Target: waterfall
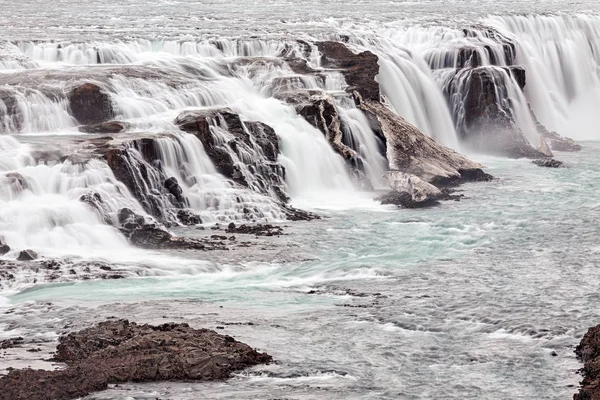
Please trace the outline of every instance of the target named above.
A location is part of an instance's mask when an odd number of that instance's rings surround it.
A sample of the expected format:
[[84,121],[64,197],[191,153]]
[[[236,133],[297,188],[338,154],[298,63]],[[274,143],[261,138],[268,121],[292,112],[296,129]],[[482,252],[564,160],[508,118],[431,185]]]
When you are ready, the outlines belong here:
[[600,17],[583,15],[569,16],[550,16],[532,15],[530,16],[496,16],[488,18],[485,22],[512,35],[518,44],[517,51],[517,63],[524,65],[528,73],[525,90],[527,97],[538,119],[550,129],[562,134],[580,139],[598,139],[597,127],[600,123],[600,117],[597,111],[600,107],[600,79],[598,75],[598,69],[600,65]]
[[[126,241],[116,229],[106,223],[105,217],[115,220],[118,208],[126,206],[143,214],[143,210],[121,183],[116,180],[109,167],[98,159],[78,163],[67,160],[63,162],[37,160],[29,145],[23,144],[10,136],[1,135],[0,143],[0,238],[13,249],[7,256],[12,256],[24,249],[33,249],[49,256],[71,254],[101,254],[107,250],[116,251],[126,251],[128,247]],[[89,194],[99,196],[104,204],[106,215],[101,215],[79,198]]]

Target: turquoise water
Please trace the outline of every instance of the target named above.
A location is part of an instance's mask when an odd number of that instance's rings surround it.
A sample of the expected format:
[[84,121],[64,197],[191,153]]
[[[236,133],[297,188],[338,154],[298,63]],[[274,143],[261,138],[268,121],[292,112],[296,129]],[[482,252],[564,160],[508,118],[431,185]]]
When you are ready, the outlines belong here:
[[340,210],[319,210],[328,217],[311,223],[289,223],[280,244],[281,252],[261,263],[259,250],[253,248],[253,261],[211,258],[201,262],[211,266],[202,272],[193,268],[174,267],[169,276],[152,276],[109,281],[92,281],[35,286],[10,297],[14,312],[0,316],[0,325],[9,321],[20,331],[59,333],[65,324],[75,328],[114,315],[142,321],[185,321],[195,325],[216,328],[273,355],[278,364],[254,368],[223,384],[169,383],[121,386],[89,398],[143,398],[194,399],[201,393],[203,398],[466,398],[480,399],[537,398],[560,399],[572,396],[579,379],[573,348],[588,327],[598,323],[599,245],[600,188],[599,143],[586,142],[584,152],[556,154],[568,167],[563,169],[540,168],[527,161],[474,156],[498,179],[489,183],[472,183],[459,188],[466,198],[426,210],[398,210],[374,206]]

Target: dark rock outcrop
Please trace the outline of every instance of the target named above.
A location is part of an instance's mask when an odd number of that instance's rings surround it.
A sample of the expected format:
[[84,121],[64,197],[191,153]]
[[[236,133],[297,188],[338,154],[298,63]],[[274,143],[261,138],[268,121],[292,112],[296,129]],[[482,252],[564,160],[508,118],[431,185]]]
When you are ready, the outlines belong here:
[[72,89],[68,95],[69,103],[71,111],[78,122],[84,125],[96,124],[111,120],[114,116],[114,109],[109,95],[97,85],[92,83],[85,83]]
[[103,322],[91,328],[60,337],[55,360],[66,363],[66,369],[52,371],[25,369],[13,370],[0,379],[0,399],[23,400],[66,400],[81,397],[93,392],[106,389],[110,383],[191,380],[207,381],[228,379],[233,372],[255,365],[272,362],[271,356],[256,351],[231,337],[205,329],[195,329],[186,324],[169,323],[158,326],[140,325],[123,320]]
[[38,258],[38,254],[35,251],[27,249],[29,250],[24,250],[20,252],[17,258],[18,261],[30,261],[34,260]]
[[456,129],[461,141],[476,150],[499,155],[517,158],[521,157],[536,158],[553,155],[545,150],[545,142],[539,149],[533,148],[539,143],[530,143],[523,132],[517,125],[508,89],[508,85],[514,85],[511,81],[511,74],[517,74],[517,82],[524,86],[525,82],[524,70],[518,69],[509,70],[503,67],[479,67],[460,70],[445,83],[444,91],[450,104],[455,120]]
[[279,226],[275,226],[268,224],[263,224],[249,225],[243,224],[237,227],[234,223],[230,223],[226,231],[227,233],[246,234],[253,234],[257,236],[278,236],[283,234],[283,229]]
[[551,158],[542,158],[544,159],[540,159],[534,160],[531,162],[541,167],[557,168],[561,168],[565,166],[564,165],[561,161]]
[[355,54],[347,47],[343,43],[327,41],[316,43],[317,47],[322,54],[321,65],[326,68],[339,69],[343,74],[349,87],[348,92],[355,90],[359,92],[365,100],[379,101],[380,97],[379,83],[376,81],[376,77],[379,72],[378,57],[374,54],[368,51]]
[[584,377],[579,392],[574,395],[574,400],[600,400],[600,325],[589,329],[582,339],[580,343],[575,350],[577,357],[585,364],[581,371]]
[[203,145],[206,152],[213,162],[218,172],[241,186],[250,188],[259,193],[270,195],[286,203],[290,198],[285,194],[285,168],[277,162],[279,151],[279,138],[271,127],[261,122],[253,121],[242,121],[239,115],[228,109],[212,109],[184,112],[177,117],[175,122],[182,130],[196,135]]
[[80,132],[96,134],[108,134],[119,133],[126,129],[127,127],[125,123],[117,121],[109,121],[107,122],[102,122],[89,125],[85,125],[78,128]]
[[5,89],[0,89],[0,133],[16,133],[21,130],[23,122],[23,115],[20,111],[17,98],[12,91]]
[[0,255],[3,255],[7,253],[11,250],[10,246],[9,246],[5,243],[1,241],[0,242]]

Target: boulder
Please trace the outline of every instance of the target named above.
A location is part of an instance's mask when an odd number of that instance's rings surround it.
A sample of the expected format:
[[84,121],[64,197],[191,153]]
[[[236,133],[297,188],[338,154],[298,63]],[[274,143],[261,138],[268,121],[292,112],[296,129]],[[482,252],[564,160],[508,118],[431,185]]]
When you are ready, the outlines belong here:
[[13,370],[0,379],[0,398],[15,400],[65,400],[79,398],[96,391],[104,390],[111,384],[130,382],[148,382],[182,380],[208,381],[228,379],[232,373],[254,365],[269,363],[273,360],[268,354],[255,351],[251,347],[232,338],[206,329],[195,329],[186,324],[169,323],[157,326],[141,325],[124,320],[102,322],[95,326],[60,337],[54,360],[68,365],[65,369],[51,371],[27,369]]
[[86,125],[96,124],[108,121],[114,118],[114,109],[109,95],[101,88],[97,85],[92,83],[86,83],[73,88],[68,95],[69,103],[71,111],[76,120],[81,124]]
[[38,258],[38,254],[35,251],[27,249],[29,250],[24,250],[20,252],[17,258],[18,261],[30,261],[34,260]]
[[10,246],[1,241],[0,242],[0,255],[3,255],[7,253],[11,250]]
[[384,178],[388,181],[390,187],[393,191],[378,197],[377,200],[385,204],[393,204],[407,208],[418,208],[436,205],[442,196],[442,191],[433,185],[421,179],[417,176],[399,171],[389,171],[384,174]]

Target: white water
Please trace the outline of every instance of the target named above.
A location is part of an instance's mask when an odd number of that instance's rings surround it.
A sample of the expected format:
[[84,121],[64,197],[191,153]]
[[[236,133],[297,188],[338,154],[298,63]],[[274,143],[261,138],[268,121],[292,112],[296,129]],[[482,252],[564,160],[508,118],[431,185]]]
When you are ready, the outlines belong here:
[[[562,134],[598,139],[596,104],[596,17],[483,17],[492,10],[539,11],[583,7],[585,3],[462,2],[319,2],[272,2],[240,3],[158,1],[150,5],[128,0],[115,4],[66,0],[26,18],[20,13],[38,4],[10,2],[0,18],[8,36],[17,40],[8,57],[0,59],[0,79],[19,83],[19,107],[27,116],[19,134],[13,121],[2,120],[4,130],[14,134],[0,137],[0,235],[14,249],[1,260],[13,259],[22,248],[33,248],[46,257],[68,257],[108,261],[136,279],[51,283],[25,276],[0,295],[0,307],[12,307],[0,316],[0,337],[54,338],[68,324],[79,328],[112,315],[157,323],[173,320],[208,327],[225,326],[224,332],[274,355],[279,363],[245,372],[222,384],[177,383],[121,386],[93,398],[159,397],[183,399],[208,398],[461,398],[570,398],[579,379],[572,349],[587,327],[598,322],[596,289],[600,280],[596,263],[598,221],[598,145],[584,142],[584,153],[559,155],[570,168],[545,171],[524,160],[482,159],[499,181],[463,186],[467,199],[430,210],[397,210],[373,205],[372,195],[355,191],[342,160],[318,131],[273,96],[276,78],[295,77],[294,88],[326,90],[334,95],[344,88],[338,73],[319,78],[298,77],[277,57],[304,29],[312,37],[351,33],[351,46],[371,49],[382,56],[379,81],[394,110],[443,143],[458,148],[453,118],[438,84],[436,69],[449,69],[457,63],[459,45],[488,43],[485,37],[463,38],[463,22],[485,21],[517,38],[517,62],[529,68],[525,97],[511,79],[510,94],[520,127],[534,122],[524,110],[529,100],[541,121]],[[66,90],[64,75],[95,81],[114,95],[117,117],[131,124],[123,136],[154,135],[165,174],[177,177],[192,208],[211,221],[238,218],[232,199],[241,195],[275,221],[279,217],[268,197],[235,188],[217,173],[197,138],[180,132],[172,123],[181,110],[229,106],[247,121],[259,120],[272,126],[281,140],[280,162],[286,167],[288,188],[295,205],[327,209],[324,220],[285,226],[289,237],[273,238],[243,252],[179,254],[135,250],[78,197],[91,190],[103,195],[111,218],[124,205],[144,214],[137,203],[102,161],[76,162],[39,154],[53,141],[68,155],[76,128],[61,97],[48,94]],[[367,173],[374,183],[385,166],[362,113],[343,100],[338,105],[367,164]],[[274,29],[286,39],[205,39],[226,33],[273,36]],[[499,51],[493,61],[482,51],[482,65],[505,62]],[[22,175],[29,188],[20,187],[12,172]],[[309,54],[312,66],[320,67],[316,53]],[[56,38],[61,44],[34,41]]]

